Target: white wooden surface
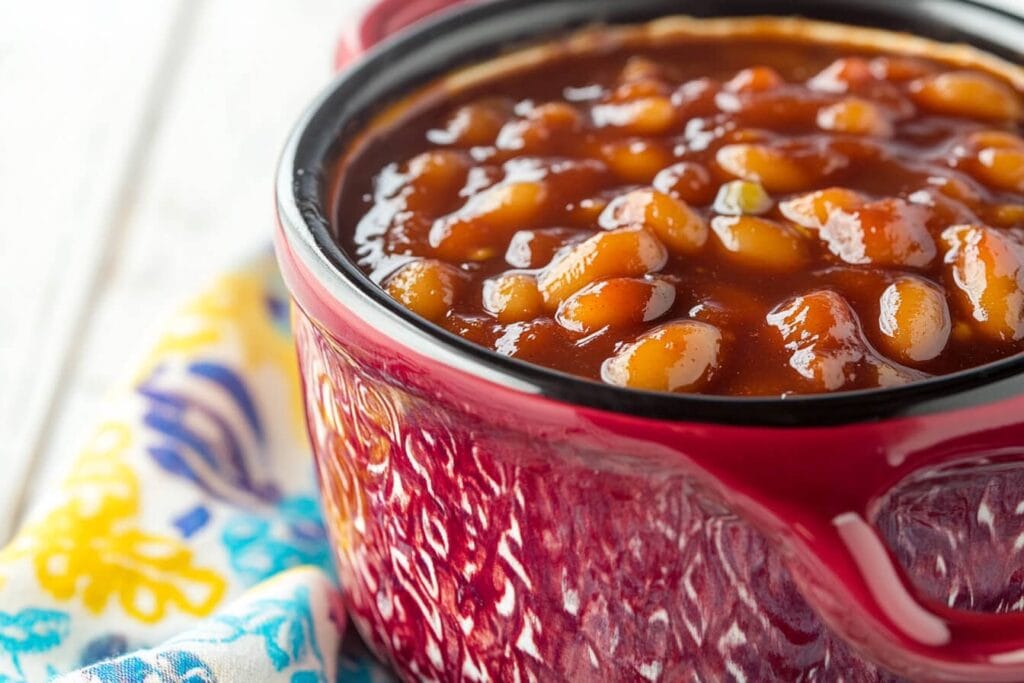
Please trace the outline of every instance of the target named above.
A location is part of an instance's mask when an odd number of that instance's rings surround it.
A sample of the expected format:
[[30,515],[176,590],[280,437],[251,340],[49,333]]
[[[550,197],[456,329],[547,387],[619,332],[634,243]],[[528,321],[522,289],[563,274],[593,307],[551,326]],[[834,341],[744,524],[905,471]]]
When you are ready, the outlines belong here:
[[[340,27],[351,22],[369,0],[0,0],[0,543],[43,489],[56,482],[99,410],[104,394],[119,382],[174,306],[223,268],[268,242],[272,224],[272,177],[279,148],[299,112],[329,77],[333,44]],[[1009,9],[1024,11],[1024,0],[990,0]]]
[[105,393],[117,384],[175,306],[226,267],[269,242],[272,225],[272,178],[279,149],[298,114],[330,77],[334,42],[341,27],[352,20],[367,0],[42,0],[0,0],[0,542],[43,489],[55,483],[98,413]]

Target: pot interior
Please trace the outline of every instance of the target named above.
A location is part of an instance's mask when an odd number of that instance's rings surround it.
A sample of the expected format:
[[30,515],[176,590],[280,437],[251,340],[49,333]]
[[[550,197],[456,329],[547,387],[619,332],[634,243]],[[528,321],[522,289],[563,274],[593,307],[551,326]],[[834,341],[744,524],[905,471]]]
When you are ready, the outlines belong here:
[[372,302],[369,321],[431,358],[454,353],[469,367],[487,378],[575,404],[657,418],[696,420],[731,424],[810,425],[846,423],[889,416],[929,413],[1011,397],[1024,391],[1024,357],[1013,357],[974,369],[893,388],[793,397],[786,399],[657,394],[607,386],[500,356],[416,318],[371,283],[334,241],[331,224],[334,196],[332,170],[346,145],[388,104],[455,68],[476,63],[521,45],[533,44],[586,25],[642,22],[677,13],[698,17],[758,15],[796,16],[910,32],[940,41],[968,43],[1015,63],[1022,59],[1018,44],[1024,20],[966,0],[912,0],[896,3],[885,0],[800,0],[784,3],[761,0],[555,0],[498,0],[459,8],[383,42],[354,67],[341,74],[306,114],[284,153],[278,183],[278,199],[282,222],[330,266],[316,274],[334,285],[333,293],[346,302],[354,295]]

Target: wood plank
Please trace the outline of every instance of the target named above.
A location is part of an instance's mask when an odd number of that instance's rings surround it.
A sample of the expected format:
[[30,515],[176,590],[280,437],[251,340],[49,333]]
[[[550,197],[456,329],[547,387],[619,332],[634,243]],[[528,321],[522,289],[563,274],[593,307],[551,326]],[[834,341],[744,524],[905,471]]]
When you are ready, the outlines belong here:
[[35,506],[52,481],[58,478],[94,420],[103,395],[126,376],[134,359],[141,356],[174,308],[229,266],[269,244],[273,223],[273,178],[278,154],[295,120],[330,77],[334,43],[340,28],[360,10],[366,0],[310,0],[300,3],[235,0],[210,0],[201,7],[171,100],[166,103],[149,158],[136,179],[138,194],[125,209],[127,220],[117,258],[109,264],[102,290],[93,301],[88,327],[76,342],[81,349],[63,387],[26,501]]
[[0,92],[0,204],[3,208],[0,229],[0,358],[0,455],[4,476],[0,478],[0,541],[5,537],[41,435],[46,431],[54,396],[69,389],[64,372],[77,347],[77,340],[123,195],[125,175],[142,146],[150,118],[147,106],[154,94],[150,87],[164,67],[170,43],[186,6],[167,0],[103,0],[87,3],[0,3]]

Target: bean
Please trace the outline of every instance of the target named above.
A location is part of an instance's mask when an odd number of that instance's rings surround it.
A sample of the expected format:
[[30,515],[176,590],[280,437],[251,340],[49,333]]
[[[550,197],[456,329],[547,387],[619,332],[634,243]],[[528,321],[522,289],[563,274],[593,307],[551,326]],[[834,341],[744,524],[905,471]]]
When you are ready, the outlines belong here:
[[722,246],[732,261],[747,267],[783,272],[794,272],[803,266],[808,260],[808,253],[805,240],[797,231],[790,227],[767,219],[751,216],[718,216],[711,221],[712,228]]
[[478,146],[487,146],[493,144],[499,132],[507,121],[511,113],[507,103],[495,101],[482,101],[465,105],[456,110],[448,120],[443,131],[430,131],[429,139],[437,144],[448,144],[466,148]]
[[[943,188],[936,185],[928,185],[910,194],[908,198],[911,203],[927,208],[929,214],[928,221],[929,229],[933,226],[946,226],[963,223],[978,221],[978,214],[964,201],[952,198]],[[978,207],[984,214],[988,207]]]
[[538,289],[536,279],[532,274],[508,272],[485,281],[483,287],[483,305],[486,310],[494,314],[500,323],[504,324],[532,319],[540,315],[544,310],[543,300]]
[[990,208],[986,214],[989,223],[997,227],[1013,227],[1024,226],[1024,204],[1001,204]]
[[665,324],[640,336],[603,363],[601,370],[602,379],[609,384],[643,390],[683,392],[699,391],[709,383],[719,368],[722,349],[722,334],[715,326],[692,320],[681,320]]
[[672,154],[660,144],[642,140],[624,140],[603,144],[600,149],[601,157],[612,171],[627,183],[649,183],[663,169],[674,161]]
[[525,119],[514,119],[507,122],[498,133],[493,147],[504,152],[513,152],[523,155],[541,152],[548,139],[544,128]]
[[407,208],[414,211],[429,211],[433,208],[441,205],[447,200],[454,197],[465,181],[469,172],[470,164],[469,158],[463,153],[452,150],[433,150],[413,157],[407,164],[407,177],[406,182],[409,189],[405,199]]
[[965,178],[958,177],[954,175],[943,176],[937,175],[930,180],[942,195],[963,204],[973,204],[981,202],[981,198],[976,187]]
[[549,102],[536,107],[529,112],[528,117],[531,121],[535,121],[546,126],[552,131],[563,132],[577,130],[582,127],[583,117],[579,110],[570,104],[563,102]]
[[865,59],[858,57],[848,57],[838,59],[808,81],[810,89],[826,92],[844,93],[853,88],[869,82],[874,78],[871,67]]
[[[900,199],[885,199],[850,209],[834,208],[827,210],[828,218],[824,224],[819,224],[819,235],[833,253],[847,263],[896,266],[925,267],[938,255],[936,245],[927,228],[928,210],[924,207],[907,203]],[[783,214],[790,218],[813,216],[820,217],[821,209],[829,205],[828,200],[811,200],[812,211],[804,212],[792,206],[783,207]]]
[[678,121],[676,110],[668,97],[660,95],[642,97],[621,103],[600,105],[593,108],[592,113],[595,124],[599,127],[610,127],[619,129],[629,134],[647,136],[663,135],[674,127]]
[[[532,181],[542,179],[549,192],[547,196],[549,203],[553,205],[584,198],[598,192],[612,180],[608,167],[599,160],[589,159],[555,159],[547,160],[530,159],[510,161],[505,165],[510,178],[514,176],[517,180]],[[520,170],[520,165],[528,167]]]
[[629,226],[645,226],[654,232],[658,237],[674,254],[691,254],[697,252],[707,240],[708,230],[705,220],[685,203],[657,190],[635,190],[613,200],[599,218],[599,225],[607,230]]
[[557,310],[556,319],[562,327],[573,332],[589,334],[605,328],[622,328],[654,320],[665,314],[675,301],[676,291],[672,284],[659,280],[649,280],[633,278],[614,278],[590,284],[580,290],[561,303]]
[[803,195],[779,204],[780,212],[788,219],[804,227],[816,229],[823,227],[827,223],[833,212],[840,210],[850,210],[863,204],[865,200],[860,194],[845,188],[833,187]]
[[892,135],[893,127],[891,120],[882,108],[875,104],[861,98],[849,97],[837,103],[823,108],[817,114],[817,125],[824,130],[857,135],[865,135],[879,137],[888,137]]
[[968,143],[972,146],[977,148],[992,147],[998,148],[1017,149],[1024,147],[1024,141],[1018,135],[1000,130],[984,130],[971,134],[968,138]]
[[953,71],[921,78],[911,83],[910,92],[916,103],[924,108],[944,114],[989,120],[1018,120],[1022,114],[1020,98],[1009,86],[984,73],[969,71]]
[[720,187],[713,204],[713,210],[717,213],[727,215],[758,215],[766,213],[772,208],[773,203],[771,198],[760,183],[738,180],[725,183]]
[[969,139],[969,144],[977,150],[969,169],[973,175],[986,184],[996,188],[1020,193],[1024,193],[1024,140],[1012,134],[999,131],[988,131],[975,134]]
[[887,363],[875,354],[865,339],[855,312],[845,298],[831,290],[819,290],[783,302],[768,313],[766,321],[777,331],[786,350],[791,352],[788,364],[816,391],[835,391],[864,377],[879,386],[902,384],[924,376],[908,368]]
[[544,104],[534,108],[523,119],[511,122],[504,127],[498,137],[497,145],[498,149],[518,151],[523,154],[536,154],[541,155],[549,151],[552,144],[557,144],[558,139],[577,134],[583,127],[583,118],[579,111],[570,104],[558,102]]
[[945,258],[959,293],[960,306],[972,319],[975,328],[990,339],[997,341],[1016,341],[1024,338],[1024,242],[1013,233],[979,225],[959,225],[948,228],[941,235],[948,248]]
[[889,355],[904,363],[925,362],[939,355],[947,344],[951,331],[951,318],[943,291],[937,286],[921,278],[913,276],[901,276],[885,289],[880,299],[879,327],[885,349]]
[[877,79],[895,82],[901,82],[923,77],[932,70],[927,64],[917,59],[896,57],[876,57],[869,62],[870,71]]
[[981,180],[995,187],[1020,193],[1024,193],[1024,149],[1009,149],[985,148],[979,152],[978,157]]
[[784,84],[784,80],[778,72],[770,67],[764,66],[743,69],[723,85],[724,89],[731,92],[760,92],[774,89]]
[[689,120],[699,117],[714,116],[719,110],[715,101],[720,90],[720,84],[715,80],[708,78],[701,78],[688,81],[679,86],[673,93],[671,97],[673,103],[676,107],[682,120]]
[[440,322],[447,316],[464,284],[465,276],[459,269],[443,262],[431,259],[418,259],[403,266],[385,282],[385,289],[390,295],[411,311],[432,322]]
[[514,152],[520,155],[542,155],[549,150],[554,140],[562,131],[541,121],[530,118],[511,121],[504,126],[498,136],[495,147],[504,152]]
[[663,97],[670,94],[670,90],[665,83],[656,78],[640,78],[629,80],[614,88],[610,95],[610,103],[628,103],[645,98],[658,97]]
[[703,166],[695,162],[679,162],[663,169],[655,176],[652,185],[657,190],[681,200],[691,205],[702,205],[708,203],[713,195],[713,190],[710,174]]
[[759,144],[741,144],[724,145],[716,154],[715,159],[719,167],[727,174],[741,179],[758,182],[769,192],[796,192],[807,188],[815,182],[814,174],[781,150]]
[[513,151],[523,154],[542,154],[550,149],[551,145],[560,137],[575,135],[583,128],[582,114],[574,107],[566,103],[555,102],[541,105],[532,109],[525,118],[512,120],[505,124],[497,136],[495,146],[502,151]]
[[634,56],[628,60],[619,76],[619,85],[612,90],[610,101],[620,103],[634,101],[642,98],[663,96],[669,93],[669,88],[665,81],[662,67],[649,59]]
[[657,81],[661,79],[662,75],[662,68],[655,62],[643,57],[637,56],[633,56],[628,59],[621,72],[619,78],[621,82],[625,83],[634,82]]
[[544,207],[547,193],[543,182],[513,182],[498,185],[474,196],[457,212],[434,222],[429,233],[429,243],[438,257],[448,261],[483,260],[491,257],[510,235],[525,224],[532,222]]
[[617,277],[637,277],[660,270],[667,263],[668,253],[664,245],[647,228],[629,227],[600,233],[581,243],[567,249],[542,272],[538,279],[538,284],[548,310],[555,310],[561,302],[590,283],[603,279]]

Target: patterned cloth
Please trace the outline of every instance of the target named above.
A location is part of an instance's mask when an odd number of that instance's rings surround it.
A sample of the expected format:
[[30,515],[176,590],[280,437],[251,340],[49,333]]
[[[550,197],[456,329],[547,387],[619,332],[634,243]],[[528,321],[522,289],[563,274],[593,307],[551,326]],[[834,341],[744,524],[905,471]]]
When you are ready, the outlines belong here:
[[315,489],[304,427],[298,376],[290,335],[288,302],[270,254],[223,278],[178,314],[126,390],[120,391],[64,481],[0,554],[0,683],[45,680],[106,682],[315,681],[374,681],[390,677],[369,659],[339,654],[345,618],[329,562],[330,555]]

